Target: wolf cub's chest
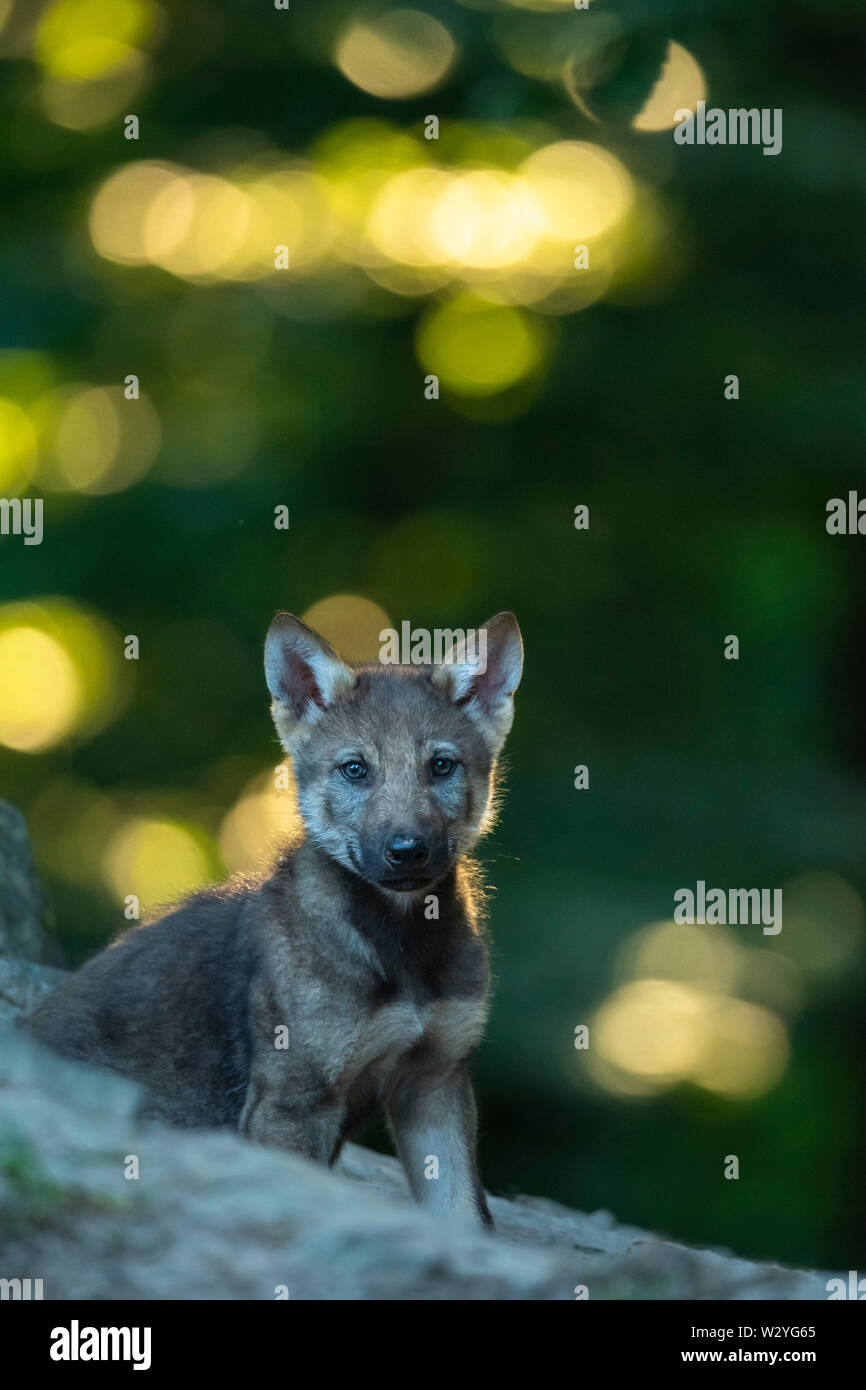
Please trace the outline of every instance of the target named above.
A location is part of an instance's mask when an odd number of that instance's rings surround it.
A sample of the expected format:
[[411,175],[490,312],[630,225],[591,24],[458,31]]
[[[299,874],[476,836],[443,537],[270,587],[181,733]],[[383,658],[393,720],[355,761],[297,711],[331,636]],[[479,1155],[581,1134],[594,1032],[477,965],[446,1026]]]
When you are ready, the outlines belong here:
[[482,1036],[487,1007],[481,998],[437,1000],[423,1005],[406,999],[385,1005],[367,1016],[359,1023],[335,1070],[334,1080],[341,1086],[351,1087],[362,1080],[384,1085],[413,1050],[422,1046],[445,1066],[463,1059]]

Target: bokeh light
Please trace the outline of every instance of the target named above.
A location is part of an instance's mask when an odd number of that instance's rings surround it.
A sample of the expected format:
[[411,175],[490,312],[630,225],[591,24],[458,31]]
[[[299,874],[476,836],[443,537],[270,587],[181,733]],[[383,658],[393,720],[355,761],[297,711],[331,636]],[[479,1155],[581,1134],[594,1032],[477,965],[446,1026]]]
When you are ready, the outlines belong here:
[[535,210],[529,189],[521,182],[505,174],[491,171],[473,171],[452,178],[434,204],[430,221],[430,236],[439,261],[471,269],[501,269],[519,262],[527,256],[536,242]]
[[471,296],[460,296],[431,310],[419,324],[416,343],[419,360],[427,372],[435,374],[443,385],[460,395],[485,397],[504,391],[524,381],[539,371],[546,358],[546,339],[540,324],[519,308],[507,306],[495,306]]
[[30,479],[37,454],[37,438],[32,422],[23,409],[13,400],[0,396],[0,493],[5,497],[15,496],[22,492]]
[[697,102],[707,100],[707,83],[700,65],[690,52],[672,39],[668,45],[665,60],[657,81],[645,104],[632,122],[633,128],[640,131],[655,132],[673,128],[676,123],[676,112],[681,109],[697,110]]
[[324,637],[344,661],[357,664],[371,664],[377,661],[381,646],[380,633],[393,625],[384,609],[369,599],[351,594],[337,594],[321,599],[301,614],[302,620]]
[[50,358],[44,353],[29,350],[10,349],[0,352],[0,495],[7,497],[17,496],[26,489],[33,476],[39,459],[41,443],[39,424],[35,407],[39,399],[54,386],[56,374]]
[[39,752],[59,742],[75,725],[82,705],[82,691],[75,665],[63,644],[54,637],[35,627],[20,625],[0,630],[0,742],[18,751]]
[[372,246],[390,259],[411,266],[433,266],[438,264],[441,252],[433,241],[432,226],[439,199],[451,187],[451,179],[444,169],[419,167],[403,171],[387,179],[373,201],[366,222],[365,231]]
[[295,276],[309,273],[327,259],[337,234],[338,225],[332,211],[327,184],[316,173],[302,166],[279,165],[241,185],[248,200],[246,234],[221,272],[228,278],[256,279],[273,272],[275,246],[284,245],[289,249],[291,273]]
[[146,238],[148,212],[152,204],[164,190],[183,183],[183,171],[176,167],[159,161],[137,161],[116,171],[101,185],[92,202],[89,219],[90,233],[95,249],[105,258],[127,265],[147,264],[149,254]]
[[641,980],[623,985],[601,1006],[589,1028],[595,1045],[584,1054],[591,1071],[596,1057],[623,1078],[622,1090],[627,1094],[631,1084],[648,1092],[662,1089],[690,1076],[703,1052],[705,1040],[704,1024],[711,998],[701,991],[679,983],[662,980]]
[[[617,956],[616,974],[621,982],[601,1005],[594,1020],[594,1045],[582,1055],[588,1073],[601,1088],[621,1096],[651,1096],[686,1081],[729,1098],[751,1100],[771,1089],[785,1072],[790,1051],[786,1027],[776,1010],[793,1011],[802,1005],[801,977],[797,965],[776,953],[743,943],[731,928],[707,924],[696,927],[665,921],[644,926],[629,938]],[[735,991],[751,998],[734,997]]]
[[[534,142],[508,129],[458,122],[435,145],[377,119],[363,118],[336,126],[314,145],[311,164],[261,156],[216,175],[156,161],[138,161],[110,175],[96,192],[90,210],[90,236],[99,255],[124,265],[155,265],[191,283],[261,282],[271,310],[302,318],[328,317],[340,267],[352,267],[395,295],[430,295],[453,284],[495,303],[538,308],[546,314],[575,313],[604,295],[621,261],[637,284],[656,273],[655,257],[643,257],[642,218],[629,218],[639,192],[624,164],[603,148],[581,141]],[[352,301],[345,282],[337,293],[338,312]],[[505,342],[514,341],[517,320],[512,320]],[[289,253],[280,264],[278,247]]]
[[[708,98],[708,83],[698,58],[680,43],[658,34],[655,26],[630,25],[611,13],[598,13],[585,25],[560,69],[566,90],[583,115],[597,125],[652,134],[671,130],[676,124],[676,112],[684,107],[695,111],[697,103]],[[506,36],[513,50],[515,35]],[[552,72],[543,74],[552,81]]]
[[117,710],[121,691],[117,670],[120,648],[119,639],[102,619],[63,599],[43,599],[38,603],[12,603],[0,606],[0,743],[15,751],[33,754],[50,750],[73,736],[80,737],[102,726]]
[[212,277],[227,268],[243,247],[250,230],[253,211],[249,196],[226,179],[210,175],[189,174],[184,177],[171,179],[154,196],[148,207],[145,226],[145,244],[150,260],[179,277],[192,279]]
[[689,1078],[704,1089],[733,1099],[748,1100],[757,1098],[773,1088],[784,1074],[790,1055],[790,1048],[786,1028],[780,1019],[768,1009],[736,999],[715,1000],[705,1019],[703,1049],[691,1067]]
[[46,72],[55,77],[68,81],[86,82],[123,68],[151,31],[156,17],[156,8],[145,0],[52,0],[38,22],[36,38],[36,57]]
[[447,29],[430,15],[410,9],[397,9],[372,17],[351,19],[338,38],[335,60],[340,70],[355,86],[378,98],[401,99],[426,93],[438,85],[451,68],[455,55],[455,46]]
[[737,978],[740,948],[728,929],[709,925],[690,931],[671,920],[648,925],[630,937],[619,955],[617,966],[620,977],[664,979],[693,985],[720,993],[729,993]]
[[90,494],[110,494],[129,488],[148,471],[157,456],[161,440],[161,429],[158,416],[146,394],[141,392],[138,399],[127,399],[121,386],[97,387],[81,383],[68,386],[50,394],[38,403],[35,412],[45,436],[45,444],[38,469],[39,483],[52,490],[72,490]]
[[271,862],[278,847],[295,838],[301,829],[296,789],[289,759],[250,781],[234,806],[223,819],[219,833],[219,849],[229,873],[247,873],[261,870]]
[[594,238],[611,229],[627,213],[633,194],[632,181],[626,169],[616,157],[599,146],[579,141],[562,141],[536,150],[521,166],[520,173],[535,195],[549,236],[568,242]]
[[214,877],[213,864],[206,836],[198,827],[169,819],[133,817],[117,829],[105,848],[102,865],[105,882],[120,903],[130,894],[139,898],[142,916],[175,901],[186,894],[204,886]]
[[686,1081],[733,1099],[751,1100],[771,1089],[784,1073],[789,1056],[788,1034],[782,1021],[769,1009],[671,980],[643,979],[621,985],[600,1007],[590,1027],[595,1045],[581,1055],[590,1074],[605,1089],[622,1096],[649,1096]]

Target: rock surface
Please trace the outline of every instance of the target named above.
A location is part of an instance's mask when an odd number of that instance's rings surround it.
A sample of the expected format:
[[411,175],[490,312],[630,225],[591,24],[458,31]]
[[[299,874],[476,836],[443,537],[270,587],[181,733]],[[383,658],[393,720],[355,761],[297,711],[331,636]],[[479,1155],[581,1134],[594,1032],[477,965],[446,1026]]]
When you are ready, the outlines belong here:
[[[63,978],[64,971],[13,957],[0,956],[0,1025],[14,1021],[20,1015],[29,1014],[36,1006]],[[5,1038],[5,1032],[0,1037]]]
[[[384,1300],[573,1300],[580,1285],[591,1299],[824,1299],[826,1276],[752,1263],[722,1252],[692,1249],[616,1223],[608,1213],[585,1215],[540,1198],[490,1199],[497,1231],[493,1237],[460,1220],[434,1220],[412,1203],[396,1160],[348,1145],[338,1171],[330,1172],[297,1157],[250,1143],[234,1132],[189,1132],[137,1121],[137,1089],[123,1079],[80,1066],[46,1052],[15,1028],[11,1020],[53,986],[60,972],[21,961],[0,960],[0,1278],[42,1278],[45,1299],[251,1299]],[[128,1179],[135,1158],[140,1176]]]
[[8,802],[0,800],[0,954],[24,958],[31,961],[60,963],[56,950],[43,929],[50,924],[48,906],[34,866],[25,820],[19,811]]

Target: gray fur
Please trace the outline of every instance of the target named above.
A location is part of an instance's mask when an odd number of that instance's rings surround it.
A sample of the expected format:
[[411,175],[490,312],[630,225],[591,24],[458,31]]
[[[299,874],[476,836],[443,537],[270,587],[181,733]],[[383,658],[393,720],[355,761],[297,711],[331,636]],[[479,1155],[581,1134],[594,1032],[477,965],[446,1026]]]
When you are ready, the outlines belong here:
[[[130,1076],[144,1087],[148,1115],[185,1127],[234,1127],[253,1138],[332,1164],[348,1134],[380,1106],[385,1108],[414,1195],[436,1212],[469,1212],[490,1221],[475,1161],[476,1118],[466,1059],[483,1032],[490,979],[479,879],[467,853],[491,819],[496,761],[513,716],[512,695],[521,674],[522,646],[515,618],[505,613],[488,622],[487,670],[446,663],[436,668],[348,668],[320,637],[291,615],[280,614],[268,633],[265,663],[275,725],[293,764],[305,834],[283,852],[267,879],[200,893],[159,920],[128,931],[73,975],[36,1009],[24,1026],[57,1051]],[[401,845],[420,846],[412,863],[404,867]],[[288,1048],[279,1047],[280,1030],[288,1030]]]

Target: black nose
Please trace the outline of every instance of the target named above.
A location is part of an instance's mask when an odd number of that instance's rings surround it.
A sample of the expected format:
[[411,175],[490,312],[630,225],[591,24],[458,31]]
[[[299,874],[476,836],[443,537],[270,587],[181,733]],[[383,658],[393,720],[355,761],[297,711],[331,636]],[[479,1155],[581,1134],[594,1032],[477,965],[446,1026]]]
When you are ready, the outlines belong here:
[[395,836],[386,845],[384,853],[388,863],[395,867],[414,869],[420,868],[427,864],[430,856],[429,846],[420,838],[404,836]]

